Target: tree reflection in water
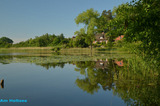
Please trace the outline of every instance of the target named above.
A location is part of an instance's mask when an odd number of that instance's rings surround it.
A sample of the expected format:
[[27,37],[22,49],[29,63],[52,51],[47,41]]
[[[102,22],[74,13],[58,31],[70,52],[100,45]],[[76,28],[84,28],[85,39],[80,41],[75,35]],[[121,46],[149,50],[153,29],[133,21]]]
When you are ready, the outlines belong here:
[[160,80],[159,71],[156,69],[147,65],[142,61],[139,59],[136,58],[132,59],[118,59],[120,60],[114,59],[102,60],[83,62],[75,62],[76,66],[75,71],[81,72],[79,73],[85,76],[85,78],[83,79],[79,79],[79,77],[76,81],[77,86],[88,93],[93,94],[98,91],[101,87],[105,90],[112,90],[114,95],[117,95],[123,99],[127,105],[150,105],[154,106],[160,104]]
[[[151,64],[148,62],[143,61],[141,58],[138,57],[127,59],[120,58],[122,59],[97,59],[94,61],[88,61],[64,62],[44,63],[36,63],[36,65],[39,65],[45,67],[46,69],[58,67],[64,68],[65,63],[76,65],[75,71],[79,72],[80,74],[84,76],[84,79],[77,78],[75,82],[79,88],[80,88],[88,93],[93,94],[102,88],[102,89],[106,91],[108,90],[112,90],[114,95],[116,95],[120,97],[124,100],[127,105],[148,105],[155,106],[160,104],[160,74],[158,69],[160,69],[158,67],[154,67],[158,65]],[[9,59],[7,60],[11,60],[14,58],[10,56],[4,56],[0,58],[1,62],[0,63],[7,64],[9,64],[9,62],[4,62],[5,58]],[[18,58],[22,58],[24,57],[20,57]],[[29,62],[31,61],[26,61]]]

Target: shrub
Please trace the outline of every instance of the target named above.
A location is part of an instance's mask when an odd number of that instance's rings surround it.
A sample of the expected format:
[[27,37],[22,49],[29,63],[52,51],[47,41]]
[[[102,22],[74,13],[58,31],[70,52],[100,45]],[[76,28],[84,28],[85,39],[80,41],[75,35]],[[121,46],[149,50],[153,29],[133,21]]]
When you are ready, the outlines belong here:
[[52,51],[59,52],[61,48],[59,47],[55,47],[51,49],[54,50]]

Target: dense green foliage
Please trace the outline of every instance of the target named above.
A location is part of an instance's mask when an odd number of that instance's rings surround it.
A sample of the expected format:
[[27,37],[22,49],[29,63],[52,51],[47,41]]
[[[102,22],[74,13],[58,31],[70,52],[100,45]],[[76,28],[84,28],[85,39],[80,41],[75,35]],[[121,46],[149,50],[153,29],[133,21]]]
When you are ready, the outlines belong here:
[[[130,51],[135,53],[141,55],[141,54],[155,58],[160,58],[159,56],[160,50],[160,42],[159,44],[160,38],[159,34],[160,32],[160,7],[160,1],[158,0],[133,0],[132,2],[124,4],[119,5],[118,7],[114,7],[113,12],[104,10],[101,15],[96,11],[91,8],[81,13],[77,16],[75,20],[76,24],[80,24],[81,23],[85,25],[83,29],[80,29],[80,30],[77,35],[78,36],[85,38],[85,42],[92,46],[92,41],[93,43],[95,33],[105,32],[107,37],[109,41],[108,46],[112,47],[114,39],[120,35],[125,35],[124,39],[122,43],[120,47],[129,47]],[[132,47],[134,47],[134,50],[130,49]],[[133,46],[136,45],[136,48]],[[131,47],[127,46],[130,45]]]
[[5,37],[1,37],[0,40],[0,42],[3,42],[12,44],[14,42],[9,38]]
[[[4,37],[3,36],[0,40],[0,47],[49,47],[47,46],[53,47],[51,46],[55,47],[55,46],[67,48],[68,46],[68,48],[73,47],[88,47],[88,45],[85,41],[85,39],[82,35],[82,37],[78,36],[75,38],[65,38],[63,34],[57,35],[57,37],[54,33],[53,35],[47,33],[43,35],[38,37],[37,35],[34,39],[31,38],[25,41],[20,42],[12,45],[13,41],[11,39]],[[55,49],[57,49],[56,47]]]
[[47,33],[39,37],[36,36],[33,40],[32,38],[27,40],[28,41],[23,41],[13,45],[15,47],[40,47],[53,46],[58,45],[65,44],[69,42],[68,39],[64,38],[64,35],[62,34],[57,36],[53,34],[53,35]]
[[101,15],[97,20],[97,30],[99,33],[103,32],[107,33],[110,29],[108,27],[109,22],[113,19],[113,18],[111,10],[105,11],[107,10],[103,10],[102,14]]
[[13,40],[7,37],[1,37],[0,40],[0,47],[8,47],[12,46]]
[[75,39],[74,45],[77,47],[88,47],[88,43],[87,45],[85,38],[87,35],[85,33],[85,29],[83,28],[81,28],[80,31],[77,31],[73,34],[77,35]]
[[[159,44],[160,38],[160,34],[159,36],[160,30],[159,31],[160,25],[160,4],[159,0],[140,0],[138,1],[134,0],[130,3],[128,3],[120,5],[116,8],[114,10],[115,17],[110,23],[112,28],[115,27],[117,27],[113,30],[109,32],[111,33],[116,32],[117,34],[121,34],[122,32],[125,36],[125,40],[124,38],[125,43],[130,44],[130,43],[134,44],[138,42],[139,42],[139,46],[135,49],[139,49],[139,50],[144,52],[145,54],[150,56],[155,57],[159,56],[160,50],[160,42]],[[141,51],[140,54],[142,53]],[[137,51],[136,53],[138,53]]]

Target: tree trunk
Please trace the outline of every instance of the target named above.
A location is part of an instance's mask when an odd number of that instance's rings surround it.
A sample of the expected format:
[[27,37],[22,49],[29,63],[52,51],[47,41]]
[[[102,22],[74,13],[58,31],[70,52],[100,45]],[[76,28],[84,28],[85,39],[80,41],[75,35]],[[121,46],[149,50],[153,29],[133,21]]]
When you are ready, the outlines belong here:
[[92,41],[91,43],[91,53],[92,51]]
[[92,55],[92,41],[91,43],[91,57]]

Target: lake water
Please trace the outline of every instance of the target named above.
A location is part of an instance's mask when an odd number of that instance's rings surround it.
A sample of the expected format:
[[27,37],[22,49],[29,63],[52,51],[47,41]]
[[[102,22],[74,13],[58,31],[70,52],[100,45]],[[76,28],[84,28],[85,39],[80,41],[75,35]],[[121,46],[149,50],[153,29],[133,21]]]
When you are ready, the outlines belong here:
[[59,55],[51,54],[50,56],[46,55],[28,55],[23,53],[13,54],[7,54],[0,53],[0,80],[4,79],[4,84],[1,84],[0,93],[0,106],[15,106],[19,105],[30,106],[115,106],[138,105],[147,105],[154,106],[160,104],[160,79],[159,72],[156,68],[152,68],[147,65],[138,57],[128,54],[98,54],[93,56],[85,55]]

